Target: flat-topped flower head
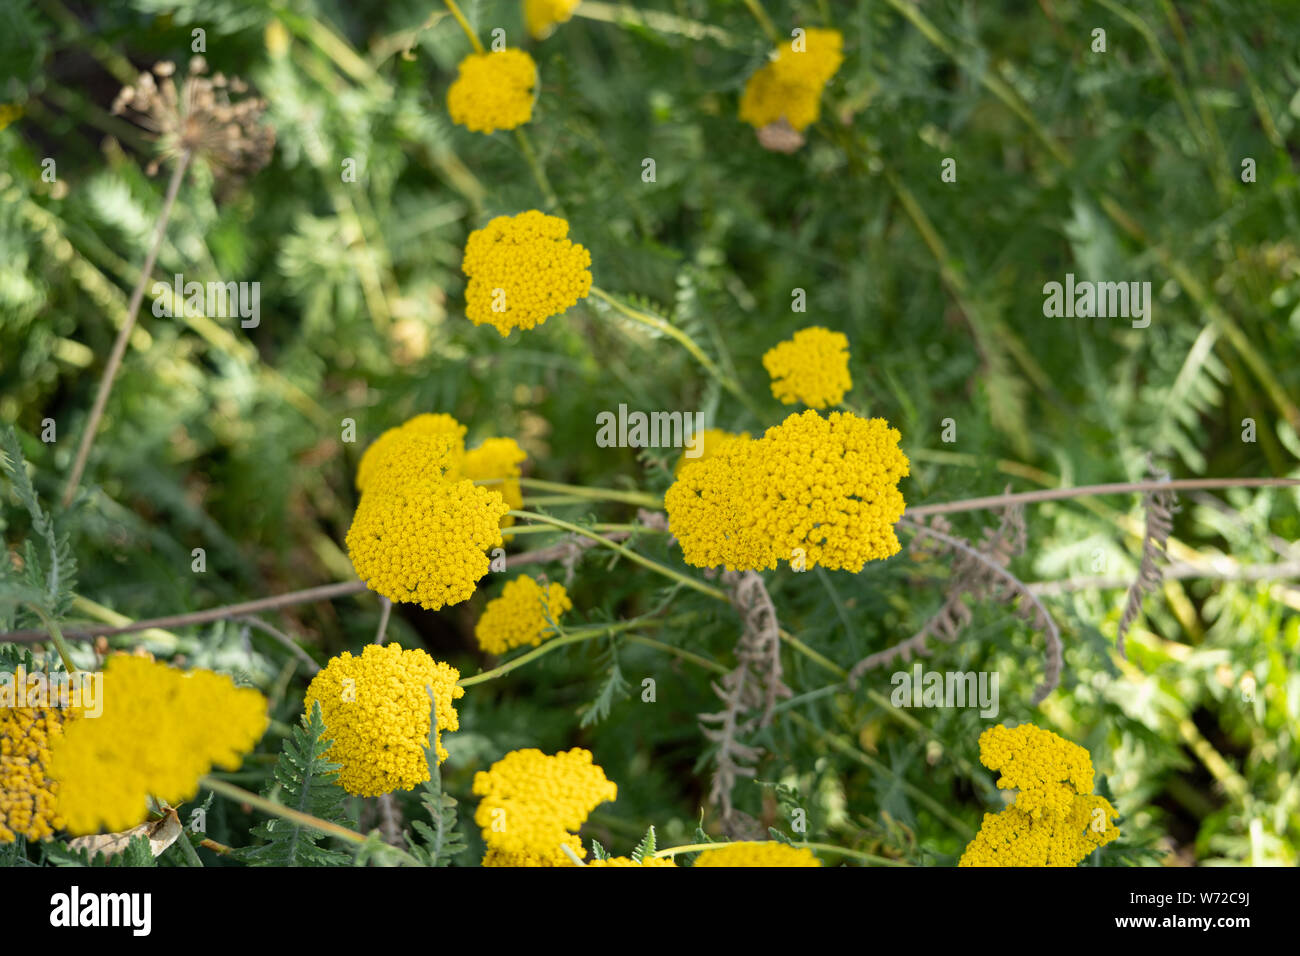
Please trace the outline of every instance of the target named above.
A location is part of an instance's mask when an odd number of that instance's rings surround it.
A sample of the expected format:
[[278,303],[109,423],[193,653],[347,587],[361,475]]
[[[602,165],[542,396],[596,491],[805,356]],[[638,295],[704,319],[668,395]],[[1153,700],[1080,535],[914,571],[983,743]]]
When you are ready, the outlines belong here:
[[102,690],[103,708],[99,717],[74,720],[64,726],[62,739],[51,751],[49,773],[59,784],[57,807],[68,832],[85,835],[101,828],[116,832],[136,826],[147,818],[149,795],[175,805],[196,796],[200,779],[214,767],[234,771],[266,730],[268,718],[266,699],[254,689],[237,687],[230,677],[206,670],[182,671],[151,659],[122,654],[110,657],[105,666]]
[[455,435],[424,432],[402,428],[382,436],[383,448],[368,460],[363,456],[364,473],[360,466],[356,478],[364,495],[384,493],[393,494],[407,492],[460,479],[463,449]]
[[998,813],[985,813],[981,827],[959,861],[959,866],[1076,866],[1094,850],[1119,837],[1118,812],[1105,798],[1092,794],[1095,773],[1087,750],[1031,723],[1010,728],[1000,724],[983,732],[979,738],[981,764],[1000,772],[998,788],[1018,790],[1015,803]]
[[[447,470],[446,478],[461,477],[455,472],[464,454],[464,438],[467,428],[450,415],[427,413],[416,416],[399,426],[387,430],[367,448],[358,465],[355,482],[358,491],[365,491],[372,474],[391,457],[411,459],[415,456],[408,438],[412,435],[445,437],[449,443],[447,455],[453,467],[449,470],[440,463],[433,463],[437,469]],[[417,459],[413,464],[420,464]]]
[[803,37],[783,42],[775,52],[773,59],[755,72],[748,81],[740,102],[740,119],[760,129],[784,120],[792,129],[800,133],[819,118],[822,89],[842,64],[843,37],[837,30],[807,29]]
[[[430,779],[426,752],[432,728],[437,761],[442,762],[449,756],[441,741],[441,731],[457,731],[460,723],[452,702],[465,694],[458,685],[459,671],[418,649],[403,650],[397,643],[367,646],[359,657],[343,651],[313,678],[303,703],[308,714],[319,701],[327,735],[332,742],[325,759],[341,764],[337,781],[350,793],[360,796],[376,796],[399,790],[409,790]],[[437,726],[431,727],[431,711]]]
[[432,611],[470,598],[478,582],[491,569],[486,551],[503,543],[499,522],[509,509],[499,494],[465,479],[454,482],[429,483],[397,494],[373,489],[363,494],[345,539],[354,570],[370,589],[396,602],[415,603]]
[[504,338],[515,328],[529,330],[545,322],[547,318],[561,314],[588,294],[592,284],[590,254],[584,247],[567,238],[569,226],[566,220],[532,210],[513,216],[498,216],[468,237],[461,269],[469,279],[466,291],[466,316],[477,325],[492,324]]
[[526,575],[507,582],[500,597],[489,602],[475,627],[475,634],[481,648],[488,653],[500,655],[516,647],[525,645],[538,646],[549,633],[552,621],[558,622],[563,613],[573,608],[564,585],[554,582],[543,585]]
[[549,756],[536,748],[513,751],[474,777],[473,792],[482,798],[474,816],[488,849],[483,866],[567,866],[573,863],[561,847],[566,845],[581,859],[587,854],[576,834],[596,805],[616,799],[617,787],[594,762],[590,751],[576,748]]
[[[62,740],[65,725],[79,716],[77,708],[6,706],[0,706],[0,843],[12,843],[19,835],[33,842],[51,837],[65,825],[58,808],[59,782],[50,776],[48,769],[52,752]],[[20,668],[13,676],[12,688],[26,687],[27,673]]]
[[529,33],[536,39],[544,39],[552,33],[557,25],[569,21],[581,0],[524,0],[524,20]]
[[800,402],[812,408],[821,409],[839,404],[852,386],[849,367],[848,339],[844,334],[816,326],[797,331],[790,340],[783,341],[764,354],[762,362],[770,377],[772,394],[785,405]]
[[770,570],[783,560],[795,567],[859,571],[866,561],[887,558],[901,550],[893,528],[906,507],[896,482],[908,474],[909,462],[898,447],[900,434],[883,419],[866,419],[837,411],[824,418],[813,410],[789,416],[758,440],[729,442],[708,460],[684,468],[664,497],[670,528],[682,547],[686,562],[697,567],[724,567],[730,570]]
[[718,848],[702,851],[694,863],[694,867],[821,867],[821,862],[810,850],[776,842],[737,842]]
[[448,90],[448,108],[452,121],[472,131],[490,134],[498,130],[512,130],[530,121],[538,78],[536,65],[529,53],[516,49],[506,49],[498,51],[471,54],[459,63],[458,76]]

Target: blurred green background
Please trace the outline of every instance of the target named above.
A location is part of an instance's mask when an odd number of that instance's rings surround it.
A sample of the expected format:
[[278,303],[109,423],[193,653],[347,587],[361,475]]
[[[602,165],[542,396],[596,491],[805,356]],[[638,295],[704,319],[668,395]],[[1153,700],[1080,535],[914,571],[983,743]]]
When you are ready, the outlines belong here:
[[[526,37],[519,2],[464,2],[481,38],[498,27],[537,59],[542,85],[528,133],[600,287],[631,298],[686,329],[751,393],[759,415],[714,387],[685,352],[590,299],[538,329],[504,338],[464,319],[460,253],[469,230],[544,202],[516,138],[453,127],[444,100],[468,40],[437,3],[427,2],[8,0],[0,11],[0,221],[0,421],[19,427],[39,491],[56,502],[160,209],[170,167],[145,175],[154,150],[143,130],[109,111],[118,90],[161,59],[184,65],[199,27],[210,69],[242,77],[267,101],[277,140],[271,165],[218,200],[201,165],[183,184],[154,277],[261,282],[261,325],[243,330],[236,319],[155,318],[148,294],[97,436],[78,506],[59,520],[73,533],[84,599],[136,619],[207,608],[351,578],[342,542],[357,500],[351,476],[368,440],[420,411],[448,411],[469,426],[468,441],[514,435],[529,454],[527,474],[556,481],[663,491],[676,455],[596,447],[596,412],[618,408],[705,411],[712,426],[757,434],[789,413],[769,395],[761,354],[806,324],[844,331],[852,343],[853,405],[900,428],[913,471],[902,487],[909,504],[1146,476],[1146,455],[1177,477],[1296,476],[1300,445],[1300,258],[1295,161],[1300,152],[1300,5],[1288,1],[764,2],[776,26],[835,26],[846,51],[804,148],[790,155],[765,151],[737,115],[738,95],[771,46],[742,1],[666,0],[636,6],[672,16],[651,29],[593,2],[541,43]],[[1184,496],[1170,556],[1206,572],[1164,582],[1129,637],[1129,662],[1115,654],[1115,629],[1140,552],[1142,513],[1131,496],[1031,508],[1027,549],[1011,566],[1022,580],[1113,579],[1047,589],[1067,650],[1062,686],[1039,708],[1028,701],[1042,673],[1042,640],[1007,607],[978,605],[961,640],[937,646],[926,668],[999,672],[1002,719],[1033,720],[1089,748],[1124,831],[1093,863],[1296,863],[1300,832],[1300,589],[1295,585],[1300,508],[1293,489]],[[705,804],[712,758],[694,716],[718,708],[706,672],[641,645],[580,643],[467,693],[443,778],[469,817],[471,776],[514,747],[589,747],[621,791],[585,831],[624,854],[653,822],[663,845],[690,840]],[[750,738],[765,749],[757,778],[796,786],[811,838],[920,863],[952,864],[969,837],[915,797],[922,790],[972,830],[1001,802],[977,756],[981,717],[967,710],[912,710],[924,734],[856,691],[790,654],[785,679],[800,697],[791,709],[876,762],[855,761],[788,718]],[[943,603],[945,566],[906,553],[859,573],[766,574],[783,625],[842,667],[914,633]],[[296,721],[306,678],[277,644],[233,622],[112,643],[240,672],[271,694],[279,721]],[[438,613],[398,607],[389,634],[472,673],[489,664],[473,642],[473,620],[502,584],[490,575],[470,602]],[[589,552],[573,580],[574,621],[643,614],[663,599],[662,580]],[[1148,329],[1121,319],[1043,317],[1043,283],[1081,278],[1151,282],[1156,301]],[[268,619],[325,658],[372,639],[379,602],[365,595],[279,611]],[[670,600],[699,624],[655,637],[731,666],[739,625],[729,608],[678,592]],[[772,791],[741,780],[733,798],[765,825],[790,828]],[[581,713],[608,686],[611,667],[632,687],[603,720],[581,726]],[[241,844],[249,821],[219,800],[208,821],[214,838]],[[234,781],[257,790],[279,741],[271,734]],[[630,506],[553,507],[559,515],[631,521]],[[0,508],[9,547],[27,536],[24,513]],[[976,540],[994,514],[956,515],[957,532]],[[680,568],[680,552],[650,539],[645,553]],[[1251,581],[1248,567],[1288,562],[1293,572]],[[889,668],[871,672],[863,687],[889,694]],[[656,678],[658,702],[641,703],[640,680]],[[206,549],[207,573],[191,573],[191,549]],[[790,311],[794,288],[807,291],[807,313]],[[941,181],[943,159],[956,159],[957,182]],[[356,421],[357,443],[341,441],[343,420]],[[45,418],[56,421],[57,441],[39,440]],[[104,617],[82,601],[73,618]]]

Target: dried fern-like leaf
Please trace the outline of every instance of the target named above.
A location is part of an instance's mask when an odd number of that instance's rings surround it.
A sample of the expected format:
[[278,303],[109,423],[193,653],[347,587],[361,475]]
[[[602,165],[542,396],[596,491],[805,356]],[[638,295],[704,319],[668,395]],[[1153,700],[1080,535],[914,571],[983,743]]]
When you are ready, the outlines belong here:
[[910,661],[913,655],[929,656],[928,642],[932,637],[953,644],[971,620],[971,613],[965,599],[989,600],[1015,607],[1018,615],[1044,633],[1046,641],[1044,680],[1035,691],[1032,702],[1038,704],[1058,685],[1062,664],[1062,646],[1058,626],[1036,595],[1008,569],[1012,558],[1024,551],[1027,533],[1022,508],[1010,508],[1003,511],[998,528],[984,528],[982,542],[977,546],[952,534],[950,525],[939,515],[927,525],[903,519],[900,523],[916,531],[911,550],[914,557],[922,553],[922,542],[926,537],[939,546],[928,553],[930,557],[951,559],[951,575],[944,603],[916,634],[897,644],[868,656],[854,666],[848,676],[853,687],[865,671],[897,660]]
[[736,648],[737,666],[711,687],[724,704],[722,711],[698,714],[703,735],[717,746],[714,756],[716,767],[711,784],[709,799],[719,810],[724,831],[738,822],[738,813],[731,804],[731,792],[738,777],[755,777],[754,763],[762,754],[761,748],[742,743],[740,737],[770,724],[778,699],[792,697],[792,692],[783,682],[780,658],[780,633],[774,605],[760,576],[751,570],[743,573],[726,572],[721,576],[742,619],[742,633]]
[[[1144,493],[1142,499],[1145,516],[1145,525],[1142,554],[1137,578],[1128,590],[1125,608],[1118,626],[1117,650],[1126,659],[1125,640],[1126,634],[1141,611],[1144,597],[1159,587],[1164,578],[1162,559],[1167,559],[1166,547],[1173,528],[1173,515],[1178,512],[1176,492],[1165,489],[1154,489]],[[1155,468],[1148,455],[1148,470],[1155,481],[1170,481],[1170,473]]]

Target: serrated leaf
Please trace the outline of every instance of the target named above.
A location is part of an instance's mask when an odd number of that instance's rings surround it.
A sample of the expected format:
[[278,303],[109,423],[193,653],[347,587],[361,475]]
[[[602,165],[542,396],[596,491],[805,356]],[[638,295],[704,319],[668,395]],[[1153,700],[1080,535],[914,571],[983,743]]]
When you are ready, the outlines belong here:
[[651,856],[655,853],[656,845],[655,832],[652,824],[648,829],[640,844],[632,851],[631,858],[639,863],[645,858]]

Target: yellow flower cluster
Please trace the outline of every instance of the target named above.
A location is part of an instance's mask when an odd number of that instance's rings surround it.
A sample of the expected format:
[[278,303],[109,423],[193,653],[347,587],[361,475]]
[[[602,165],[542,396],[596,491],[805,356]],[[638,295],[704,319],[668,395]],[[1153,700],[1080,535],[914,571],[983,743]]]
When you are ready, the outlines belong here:
[[821,863],[810,850],[773,841],[769,842],[740,842],[702,852],[694,863],[694,867],[820,867]]
[[674,469],[674,475],[680,475],[682,469],[691,464],[704,461],[714,456],[728,443],[738,439],[742,441],[751,439],[750,433],[744,432],[737,434],[718,429],[706,429],[697,436],[702,443],[700,455],[694,458],[689,458],[684,454],[678,461]]
[[175,805],[196,795],[200,779],[214,767],[234,771],[266,730],[268,719],[266,699],[254,689],[237,687],[229,677],[205,670],[183,671],[144,657],[117,655],[106,661],[102,690],[103,706],[101,716],[70,721],[64,728],[62,739],[52,751],[48,774],[59,782],[58,809],[69,832],[85,835],[102,827],[115,832],[138,825],[147,818],[149,794]]
[[611,857],[601,860],[592,860],[585,863],[587,867],[676,867],[675,862],[670,858],[645,857],[639,862],[628,857]]
[[498,130],[511,130],[528,122],[531,118],[538,78],[536,65],[529,53],[516,49],[506,49],[498,51],[471,54],[459,63],[458,77],[450,86],[447,100],[449,113],[454,122],[472,131],[490,134]]
[[558,621],[561,615],[573,606],[563,585],[553,582],[543,587],[531,577],[524,575],[505,584],[502,596],[489,602],[475,627],[475,635],[484,652],[498,655],[523,645],[538,646],[547,634],[551,621]]
[[590,751],[576,748],[549,756],[534,748],[513,751],[474,777],[473,792],[482,798],[474,816],[488,849],[483,866],[566,866],[572,863],[561,847],[568,846],[580,859],[587,854],[575,833],[598,804],[616,799],[617,787],[594,762]]
[[997,814],[985,813],[980,830],[963,853],[959,866],[1075,866],[1096,848],[1118,838],[1117,811],[1105,798],[1092,794],[1094,774],[1090,756],[1084,748],[1029,723],[1010,729],[1001,724],[985,731],[980,738],[981,763],[1001,773],[998,788],[1019,790],[1015,803]]
[[[381,464],[394,457],[415,458],[414,468],[443,469],[449,478],[459,477],[456,471],[464,456],[464,438],[467,428],[450,415],[426,413],[416,416],[399,426],[386,431],[369,446],[359,462],[355,478],[356,489],[363,492],[367,489],[371,476]],[[443,436],[447,439],[450,469],[439,457],[427,462],[416,458],[417,453],[410,448],[409,437],[412,433],[424,437]]]
[[794,129],[801,132],[818,119],[823,88],[843,62],[843,38],[837,30],[809,28],[802,38],[795,38],[778,48],[773,59],[754,73],[748,81],[740,102],[740,119],[760,129],[784,118]]
[[815,326],[797,331],[791,339],[780,343],[763,355],[762,362],[772,380],[771,387],[773,395],[784,404],[802,403],[810,407],[820,409],[839,404],[852,386],[849,367],[848,339],[844,334]]
[[[78,712],[74,709],[0,706],[0,843],[11,843],[20,835],[33,842],[50,837],[64,825],[58,806],[59,784],[48,774],[51,752],[61,741],[65,724],[77,718]],[[20,670],[15,676],[14,686],[25,686],[26,674]]]
[[524,0],[524,17],[526,26],[530,34],[536,39],[543,39],[552,33],[556,25],[569,21],[581,0]]
[[460,672],[419,649],[403,650],[397,643],[367,646],[358,658],[346,651],[334,658],[314,677],[305,695],[305,709],[309,714],[315,702],[319,702],[327,736],[333,741],[326,758],[341,765],[337,781],[351,794],[370,797],[410,789],[430,779],[425,751],[431,732],[431,707],[437,717],[432,740],[440,764],[448,755],[440,740],[442,730],[457,731],[460,723],[452,702],[465,694],[457,684]]
[[[501,526],[510,507],[499,492],[461,476],[468,470],[504,480],[504,491],[512,469],[516,476],[523,454],[510,439],[488,439],[477,451],[464,451],[464,426],[446,414],[423,414],[383,434],[366,450],[357,469],[356,484],[363,493],[345,540],[355,570],[369,588],[394,601],[416,603],[431,610],[465,601],[491,566],[486,550],[502,544]],[[472,470],[466,463],[474,455]]]
[[492,324],[504,338],[515,328],[529,330],[560,314],[587,295],[592,285],[590,252],[567,237],[569,226],[566,220],[531,210],[512,216],[497,216],[481,229],[471,232],[466,245],[461,269],[469,279],[466,291],[466,316],[477,325]]
[[[462,465],[462,476],[477,481],[490,481],[483,486],[500,493],[511,510],[518,510],[523,508],[523,499],[519,479],[521,474],[520,465],[527,459],[527,455],[512,438],[487,438],[478,447],[465,453]],[[507,515],[502,519],[501,527],[505,528],[514,524],[514,516]]]
[[866,561],[887,558],[901,550],[893,527],[903,514],[905,501],[895,485],[908,474],[909,462],[898,447],[900,434],[883,419],[863,419],[848,413],[833,412],[827,419],[812,410],[792,415],[757,440],[728,442],[707,460],[683,469],[664,497],[671,530],[681,544],[686,562],[697,567],[724,567],[731,571],[773,569],[781,559],[800,569],[816,567],[859,572]]

